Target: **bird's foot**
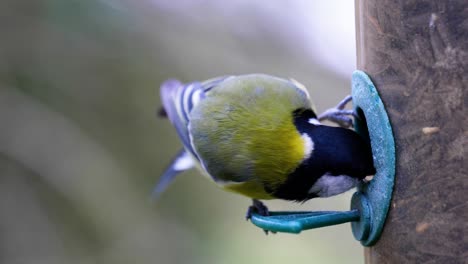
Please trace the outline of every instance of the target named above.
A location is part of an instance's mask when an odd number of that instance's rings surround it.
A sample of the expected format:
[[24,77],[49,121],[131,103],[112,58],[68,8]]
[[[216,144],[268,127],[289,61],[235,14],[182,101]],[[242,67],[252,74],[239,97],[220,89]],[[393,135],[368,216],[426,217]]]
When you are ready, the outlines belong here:
[[256,199],[252,199],[252,203],[253,202],[251,206],[249,206],[246,215],[246,220],[250,220],[254,212],[258,213],[260,215],[265,216],[269,216],[269,211],[267,206],[266,206],[260,201]]
[[346,97],[336,106],[327,110],[318,116],[318,121],[328,120],[337,124],[342,127],[348,128],[353,126],[353,121],[352,117],[357,117],[357,114],[352,110],[346,110],[344,109],[346,106],[352,99],[351,95],[349,95]]
[[[248,209],[246,213],[246,220],[250,220],[254,212],[257,213],[262,216],[269,216],[270,214],[267,206],[266,206],[260,201],[256,199],[252,199],[252,205],[248,207]],[[275,233],[277,232],[269,231],[264,229],[265,234],[268,235],[269,233],[270,232]]]

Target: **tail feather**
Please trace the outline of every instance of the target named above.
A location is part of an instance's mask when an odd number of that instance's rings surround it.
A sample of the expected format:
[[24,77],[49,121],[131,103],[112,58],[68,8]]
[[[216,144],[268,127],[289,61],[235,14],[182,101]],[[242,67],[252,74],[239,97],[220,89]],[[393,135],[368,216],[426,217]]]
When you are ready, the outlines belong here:
[[154,188],[151,194],[151,199],[154,200],[158,199],[160,196],[180,173],[186,170],[193,168],[195,164],[193,159],[187,151],[183,148],[176,156],[168,167],[164,172],[160,178],[159,181]]

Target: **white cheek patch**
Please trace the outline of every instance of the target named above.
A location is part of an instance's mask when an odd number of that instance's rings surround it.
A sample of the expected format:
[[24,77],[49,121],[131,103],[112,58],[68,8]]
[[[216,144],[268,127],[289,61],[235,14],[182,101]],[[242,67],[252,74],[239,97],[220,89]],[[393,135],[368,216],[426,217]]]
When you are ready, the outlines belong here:
[[310,157],[312,153],[314,148],[314,144],[311,138],[305,133],[304,132],[301,136],[304,142],[304,147],[305,145],[304,152],[304,159],[302,160],[306,160]]
[[316,118],[312,118],[308,120],[309,123],[315,125],[321,125],[321,124]]
[[342,175],[334,176],[326,174],[317,180],[317,181],[309,190],[308,194],[315,194],[321,197],[328,197],[336,195],[347,191],[357,186],[359,180],[346,175]]

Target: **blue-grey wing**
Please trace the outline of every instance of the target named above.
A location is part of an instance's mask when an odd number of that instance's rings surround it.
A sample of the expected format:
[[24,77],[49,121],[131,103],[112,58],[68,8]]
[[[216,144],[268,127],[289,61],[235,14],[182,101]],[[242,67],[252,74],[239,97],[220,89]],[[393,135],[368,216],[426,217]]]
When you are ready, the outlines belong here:
[[177,80],[171,79],[164,82],[161,86],[161,98],[164,109],[169,119],[175,128],[185,148],[195,157],[197,157],[191,145],[188,128],[190,112],[199,102],[203,100],[208,92],[214,88],[227,77],[221,77],[213,79],[200,83],[201,82],[196,82],[184,84]]
[[165,81],[161,86],[161,98],[165,114],[174,126],[183,144],[184,148],[178,153],[164,172],[152,192],[152,198],[155,199],[167,188],[177,175],[184,171],[194,167],[194,158],[198,158],[191,144],[188,126],[190,121],[189,119],[191,110],[202,100],[203,100],[208,92],[216,88],[216,86],[227,77],[221,77],[206,81],[202,83],[196,82],[185,84],[173,79]]
[[190,143],[190,139],[188,130],[189,118],[189,114],[194,105],[204,97],[204,93],[200,83],[196,83],[184,84],[177,80],[166,80],[161,86],[161,98],[163,106],[168,118],[174,127],[184,147],[193,155],[194,152]]

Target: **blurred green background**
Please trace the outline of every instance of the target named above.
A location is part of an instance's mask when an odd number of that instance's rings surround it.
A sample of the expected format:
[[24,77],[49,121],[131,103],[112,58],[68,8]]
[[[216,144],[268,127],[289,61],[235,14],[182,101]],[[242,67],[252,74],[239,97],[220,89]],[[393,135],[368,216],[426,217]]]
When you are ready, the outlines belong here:
[[[221,191],[195,171],[184,173],[155,204],[149,201],[149,195],[160,174],[180,146],[174,130],[167,120],[157,119],[154,114],[159,105],[159,84],[167,78],[177,78],[183,81],[202,80],[220,75],[260,72],[297,79],[309,88],[319,111],[333,105],[349,92],[348,75],[340,73],[313,56],[313,48],[304,36],[312,28],[299,17],[315,16],[318,10],[301,9],[298,1],[280,3],[240,1],[234,5],[219,1],[190,1],[72,0],[2,0],[0,7],[0,263],[347,263],[363,263],[363,248],[353,239],[349,225],[312,230],[299,235],[281,234],[265,236],[263,232],[244,220],[244,214],[250,201],[243,197]],[[313,200],[303,204],[274,201],[266,202],[272,210],[347,210],[351,193],[329,199]],[[336,22],[326,20],[317,22],[323,27]],[[354,47],[354,40],[339,45]],[[321,33],[311,33],[322,40]],[[345,12],[355,12],[349,8]]]

